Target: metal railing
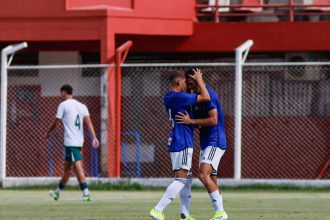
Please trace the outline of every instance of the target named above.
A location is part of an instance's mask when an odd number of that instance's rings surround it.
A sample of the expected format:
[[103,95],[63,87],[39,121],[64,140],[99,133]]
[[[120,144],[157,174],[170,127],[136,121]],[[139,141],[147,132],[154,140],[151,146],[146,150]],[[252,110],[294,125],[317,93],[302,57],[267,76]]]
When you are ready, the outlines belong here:
[[217,0],[214,5],[206,4],[202,4],[196,3],[196,13],[197,21],[203,21],[216,22],[216,23],[224,21],[247,21],[243,18],[255,17],[259,17],[259,20],[262,21],[264,17],[274,17],[273,21],[288,21],[292,22],[297,21],[316,21],[314,16],[325,16],[322,20],[329,20],[330,16],[330,0],[328,4],[297,4],[292,0],[288,0],[288,4],[281,4],[283,3],[275,4],[270,3],[268,4],[264,3],[256,4],[219,4],[219,1]]

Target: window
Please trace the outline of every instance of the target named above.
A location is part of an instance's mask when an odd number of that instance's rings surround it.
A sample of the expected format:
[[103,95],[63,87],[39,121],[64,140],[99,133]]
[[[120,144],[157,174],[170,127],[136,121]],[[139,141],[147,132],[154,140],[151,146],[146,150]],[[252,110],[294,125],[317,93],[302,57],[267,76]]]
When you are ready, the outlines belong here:
[[[99,52],[81,52],[82,64],[100,64],[100,56]],[[102,72],[102,69],[100,68],[83,68],[82,71],[82,77],[100,77]]]
[[[24,53],[25,52],[21,53],[15,54],[11,65],[38,65],[39,61],[39,57],[38,52],[30,52]],[[8,76],[11,77],[38,77],[39,72],[38,69],[34,69],[24,70],[13,69],[8,71]]]

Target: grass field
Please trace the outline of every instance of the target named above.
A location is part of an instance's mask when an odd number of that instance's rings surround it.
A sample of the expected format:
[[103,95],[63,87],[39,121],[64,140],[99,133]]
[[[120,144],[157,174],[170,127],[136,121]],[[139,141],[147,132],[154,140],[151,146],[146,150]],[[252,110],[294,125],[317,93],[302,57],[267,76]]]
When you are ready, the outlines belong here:
[[[80,201],[81,194],[80,191],[63,191],[60,201],[53,201],[48,195],[48,191],[44,190],[0,190],[0,220],[9,219],[19,220],[27,219],[31,220],[38,219],[59,219],[63,220],[84,219],[148,219],[148,212],[157,202],[164,191],[92,191],[92,197],[93,201],[88,203],[84,203]],[[231,220],[253,220],[260,219],[264,220],[268,219],[277,220],[330,220],[330,192],[276,192],[262,191],[256,192],[242,191],[236,192],[232,190],[223,192],[226,210]],[[192,197],[191,214],[197,219],[205,220],[211,218],[213,213],[207,193],[203,191],[192,192]],[[165,211],[166,219],[179,219],[179,200],[177,197],[174,203],[169,206]]]

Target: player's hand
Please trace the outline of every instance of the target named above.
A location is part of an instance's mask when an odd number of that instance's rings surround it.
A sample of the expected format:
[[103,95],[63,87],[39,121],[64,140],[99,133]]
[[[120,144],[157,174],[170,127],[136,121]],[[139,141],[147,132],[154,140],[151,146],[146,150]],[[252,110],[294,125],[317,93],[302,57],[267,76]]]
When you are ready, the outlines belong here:
[[200,69],[196,68],[197,69],[193,69],[193,70],[195,74],[193,75],[189,75],[189,76],[198,82],[203,82],[202,73]]
[[97,138],[94,138],[92,144],[95,149],[99,147],[100,143],[99,145],[99,142]]
[[180,112],[175,116],[175,118],[178,124],[192,124],[193,121],[192,120],[186,110],[185,114],[184,114]]

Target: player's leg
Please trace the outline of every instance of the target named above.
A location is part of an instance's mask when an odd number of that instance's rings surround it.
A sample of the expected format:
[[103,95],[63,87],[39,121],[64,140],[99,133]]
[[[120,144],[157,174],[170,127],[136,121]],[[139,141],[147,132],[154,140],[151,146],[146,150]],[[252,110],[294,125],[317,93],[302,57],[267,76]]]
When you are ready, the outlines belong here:
[[213,207],[216,212],[224,212],[223,204],[223,200],[218,189],[218,187],[216,183],[216,176],[212,176],[212,165],[205,163],[201,163],[199,171],[199,178],[206,188],[209,194],[211,202]]
[[64,173],[60,181],[59,186],[61,185],[61,189],[63,189],[71,176],[72,171],[72,167],[73,167],[71,162],[69,162],[65,161],[64,168]]
[[180,169],[182,170],[175,171],[175,178],[173,182],[168,186],[165,192],[160,200],[156,206],[149,212],[150,216],[156,220],[161,220],[165,219],[163,212],[166,207],[172,202],[185,185],[186,183],[188,171],[186,170]]
[[206,188],[209,194],[212,205],[216,213],[212,219],[219,219],[223,220],[228,219],[228,216],[224,210],[223,205],[223,199],[218,189],[217,180],[216,176],[218,167],[220,160],[223,155],[225,151],[217,147],[208,147],[201,151],[200,160],[199,174],[199,178]]
[[90,201],[90,197],[85,175],[82,160],[81,147],[66,147],[66,159],[72,162],[74,170],[75,170],[80,187],[83,192],[83,195],[82,200],[85,201]]
[[[223,198],[220,190],[219,189],[217,178],[217,172],[211,174],[211,178],[215,185],[216,184],[218,186],[219,194],[220,195],[219,200],[220,209],[218,210],[224,210],[223,205]],[[228,216],[226,212],[224,211],[218,211],[220,212],[216,212],[213,218],[214,219],[222,219],[220,218],[224,219],[228,218]],[[217,193],[216,196],[217,198]]]
[[194,220],[194,218],[190,216],[190,212],[191,196],[192,178],[192,174],[193,173],[189,172],[187,177],[187,181],[184,187],[180,192],[180,206],[181,216],[181,220]]
[[71,175],[72,167],[72,163],[67,161],[65,161],[64,166],[64,173],[60,181],[59,182],[58,187],[56,189],[49,192],[50,196],[55,200],[58,200],[60,195],[60,191],[64,189],[66,184],[68,181]]
[[201,163],[199,169],[198,176],[200,180],[206,188],[209,193],[212,192],[216,191],[218,189],[217,186],[211,178],[212,168],[212,166],[210,164],[206,163]]
[[192,166],[192,162],[193,148],[188,148],[188,150],[187,152],[182,154],[183,160],[182,158],[183,163],[182,167],[190,172],[187,173],[187,180],[185,185],[181,191],[180,192],[180,203],[181,219],[186,220],[194,220],[194,219],[190,214],[191,193],[192,179],[192,174],[190,171],[190,170]]
[[217,177],[217,175],[215,175],[211,174],[211,178],[210,176],[211,180],[215,183],[214,184],[218,186],[218,190],[219,189]]
[[161,220],[165,219],[163,212],[166,207],[174,200],[178,193],[182,190],[185,185],[187,181],[188,170],[189,171],[191,167],[191,162],[193,149],[191,148],[185,148],[185,149],[179,152],[171,152],[171,154],[172,168],[175,174],[175,178],[173,182],[168,186],[164,194],[154,209],[151,210],[149,214],[153,218],[157,220]]
[[86,177],[84,171],[83,164],[82,160],[78,160],[73,163],[75,165],[73,165],[76,172],[77,177],[80,187],[81,191],[82,189],[83,195],[82,200],[85,201],[90,201],[90,194],[88,188],[87,182],[86,181]]

